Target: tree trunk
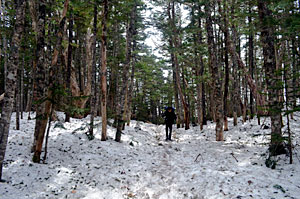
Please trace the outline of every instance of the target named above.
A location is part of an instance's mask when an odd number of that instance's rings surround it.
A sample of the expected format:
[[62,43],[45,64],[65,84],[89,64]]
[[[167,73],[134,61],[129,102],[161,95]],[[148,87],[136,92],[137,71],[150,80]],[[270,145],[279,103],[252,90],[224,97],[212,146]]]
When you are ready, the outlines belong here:
[[[3,57],[4,61],[4,91],[6,90],[6,86],[7,74],[7,68],[8,62],[7,57],[7,53],[4,53],[4,59]],[[4,33],[3,40],[3,46],[4,52],[8,52],[7,47],[7,40],[5,35]]]
[[136,11],[137,7],[137,4],[135,4],[134,11],[133,30],[133,41],[132,52],[133,50],[132,62],[131,79],[129,88],[128,101],[127,121],[127,125],[130,126],[131,117],[132,113],[132,100],[134,84],[135,71],[136,59],[136,53],[135,51],[137,47],[137,43],[136,39],[137,33],[136,23],[137,15]]
[[177,114],[177,118],[176,125],[177,123],[177,128],[180,128],[180,126],[182,119],[182,112],[180,108],[178,94],[178,90],[176,76],[174,62],[174,53],[171,53],[172,66],[173,70],[173,77],[174,87],[174,91],[175,97],[174,95],[175,101],[175,106]]
[[224,96],[223,100],[224,108],[224,131],[228,131],[228,127],[227,108],[228,89],[229,85],[229,59],[228,52],[229,54],[228,45],[228,25],[226,18],[227,18],[227,9],[224,9],[224,18],[225,30],[224,34],[225,44],[224,60],[225,66],[225,75],[224,92]]
[[[109,113],[112,114],[116,109],[117,90],[118,84],[118,76],[119,60],[114,60],[111,64],[111,70],[109,79],[108,98],[108,103]],[[120,39],[120,35],[118,34],[117,33],[116,38],[111,39],[114,41],[112,41],[113,43],[112,57],[116,57],[119,55],[120,51],[119,47]],[[117,32],[120,28],[120,24],[116,23],[114,23],[112,28],[114,32]]]
[[132,55],[131,56],[132,44],[132,35],[133,31],[132,27],[133,23],[133,12],[131,12],[131,15],[129,21],[127,22],[126,35],[126,57],[124,65],[123,70],[122,78],[123,84],[121,88],[122,89],[120,92],[119,101],[117,105],[117,112],[116,116],[117,126],[117,130],[115,138],[115,141],[120,142],[121,138],[122,130],[124,126],[124,114],[126,114],[125,110],[126,96],[127,91],[128,93],[129,73],[130,67]]
[[233,89],[232,87],[233,93],[233,122],[234,126],[237,126],[238,120],[237,122],[238,112],[238,103],[237,103],[239,98],[238,85],[238,80],[239,82],[238,75],[238,67],[237,62],[234,58],[233,60],[233,64],[232,69],[233,69],[232,71],[234,79],[233,82]]
[[48,140],[51,126],[52,118],[51,116],[53,115],[53,111],[54,109],[52,105],[51,104],[50,111],[50,115],[48,123],[47,131],[45,140],[44,155],[43,160],[43,164],[47,163],[46,162],[48,147]]
[[[66,89],[68,94],[67,99],[68,106],[70,106],[72,103],[72,99],[71,101],[72,96],[71,87],[71,78],[72,60],[72,55],[73,51],[72,47],[73,37],[73,20],[72,11],[69,11],[72,13],[70,14],[69,27],[68,49],[67,58],[67,66],[66,83]],[[65,122],[70,122],[70,112],[69,108],[66,112],[66,115]]]
[[[209,113],[210,119],[214,122],[216,122],[216,105],[214,97],[214,87],[212,86],[212,82],[213,81],[209,80],[209,89],[210,87],[209,92]],[[213,71],[211,71],[211,68],[209,69],[210,73],[213,73]]]
[[97,30],[97,13],[98,15],[97,6],[98,6],[96,2],[95,0],[94,5],[94,13],[93,32],[92,43],[91,47],[92,55],[92,72],[91,77],[92,75],[91,83],[91,87],[90,106],[90,121],[89,136],[88,136],[90,140],[94,139],[94,131],[93,133],[94,125],[94,118],[96,115],[97,110],[96,112],[97,106],[96,108],[97,94],[97,87],[96,68],[96,50]]
[[[30,114],[31,109],[32,111],[32,105],[34,108],[35,110],[36,106],[36,105],[33,106],[33,100],[36,100],[35,91],[34,91],[36,87],[35,77],[37,64],[38,58],[36,52],[34,52],[34,57],[32,61],[31,76],[31,86],[30,91],[27,97],[26,113],[27,111],[28,113],[28,119],[31,119]],[[29,0],[28,3],[32,21],[32,28],[36,34],[38,31],[38,21],[37,9],[38,11],[37,5],[37,1],[33,0]],[[35,34],[35,43],[37,46],[38,42],[38,36],[39,35]]]
[[[293,91],[292,104],[292,108],[295,109],[297,105],[297,96],[299,91],[299,87],[300,85],[298,80],[297,82],[297,76],[299,76],[299,63],[300,65],[299,58],[299,53],[298,56],[298,62],[297,59],[297,49],[296,42],[294,37],[293,35],[292,42],[292,69],[293,73],[292,78],[293,85],[292,87]],[[293,114],[292,115],[293,117]]]
[[[201,102],[202,109],[203,125],[207,125],[206,107],[206,100],[205,95],[206,97],[205,89],[205,85],[204,80],[202,80],[201,89],[202,96],[201,94],[202,100],[202,104]],[[204,77],[204,64],[202,60],[202,64],[200,61],[201,68],[200,69],[200,76],[203,77]]]
[[[197,106],[198,122],[200,126],[200,130],[203,130],[204,121],[205,117],[205,110],[204,81],[203,72],[204,74],[204,68],[203,57],[202,52],[198,52],[198,45],[203,46],[202,29],[202,24],[201,17],[198,16],[198,30],[197,34],[194,34],[195,55],[196,69],[196,74],[197,80],[196,78],[197,90]],[[201,10],[201,6],[199,5],[197,7],[199,16],[202,11]],[[194,12],[193,13],[193,17],[195,17]]]
[[212,73],[213,89],[213,96],[214,100],[216,103],[215,107],[216,107],[215,111],[216,123],[216,141],[222,141],[224,140],[223,133],[223,121],[224,117],[223,102],[223,98],[221,80],[221,75],[219,71],[220,71],[217,64],[217,60],[215,52],[216,52],[216,46],[214,40],[212,21],[211,12],[213,5],[211,2],[207,2],[205,6],[206,18],[207,41],[208,43],[209,61],[209,65],[211,69]]
[[20,94],[20,105],[21,119],[23,119],[24,103],[24,71],[25,59],[23,56],[22,61],[22,62],[20,74],[20,91],[21,89]]
[[[285,102],[285,110],[288,112],[290,109],[290,96],[291,98],[290,90],[290,86],[292,86],[289,81],[291,78],[290,72],[291,70],[292,65],[291,62],[291,56],[289,50],[289,43],[287,40],[285,45],[287,45],[287,49],[288,59],[286,63],[284,65],[284,87],[286,101]],[[288,139],[288,147],[290,159],[290,164],[294,163],[293,162],[293,157],[292,148],[293,150],[292,142],[290,125],[290,121],[289,114],[286,114],[287,127]]]
[[[26,111],[27,112],[30,112],[31,111],[32,107],[33,96],[34,92],[35,73],[36,67],[36,62],[35,57],[32,63],[32,66],[30,74],[30,88],[28,88],[27,98]],[[30,121],[31,117],[30,119],[30,113],[28,114],[28,118]]]
[[[177,120],[176,122],[177,128],[180,128],[180,125],[182,121],[182,112],[180,108],[178,94],[179,96],[178,91],[177,80],[176,76],[174,56],[174,52],[171,51],[171,60],[173,76],[174,94],[175,94],[174,99],[175,97],[175,106],[177,114]],[[169,41],[170,48],[173,49],[173,45],[172,38],[170,38]]]
[[[82,68],[83,66],[82,61],[83,63],[83,59],[80,59],[85,56],[83,56],[82,37],[79,32],[79,27],[77,27],[77,31],[76,38],[78,46],[78,47],[76,51],[76,56],[75,61],[76,61],[75,65],[76,65],[75,69],[71,68],[71,89],[72,94],[73,94],[73,90],[80,90],[78,91],[81,95],[82,94],[84,86],[84,78]],[[74,86],[77,88],[73,88],[73,86],[74,82],[75,84]]]
[[[44,89],[46,86],[46,71],[44,55],[45,40],[46,8],[46,4],[45,0],[39,2],[37,6],[38,12],[37,16],[36,33],[37,34],[36,39],[37,42],[36,47],[35,57],[36,63],[36,69],[35,82],[36,84],[34,90],[34,94],[33,94],[37,100],[45,99],[46,95]],[[36,149],[36,147],[39,133],[39,127],[44,120],[44,116],[42,115],[43,111],[45,108],[45,103],[43,103],[36,106],[36,119],[34,135],[34,139],[32,149],[33,153]]]
[[[86,54],[85,58],[81,59],[82,63],[81,67],[86,67],[86,69],[84,68],[79,70],[79,78],[80,76],[79,85],[77,82],[76,75],[76,71],[72,69],[71,72],[71,82],[72,94],[70,94],[74,97],[82,97],[82,98],[75,100],[74,100],[72,105],[80,109],[84,109],[89,99],[88,96],[90,96],[92,91],[91,85],[92,81],[92,75],[93,55],[93,51],[92,46],[93,40],[91,30],[89,27],[86,34],[85,43],[86,41]],[[72,117],[79,118],[83,118],[84,114],[75,113]],[[83,49],[81,54],[83,55],[84,52]]]
[[20,71],[19,66],[20,68],[20,64],[19,62],[17,73],[17,78],[15,96],[15,103],[16,119],[16,130],[20,130]]
[[[239,66],[238,67],[242,69],[245,75],[246,81],[247,79],[247,84],[249,85],[250,89],[254,96],[258,105],[261,106],[263,105],[263,101],[261,96],[257,90],[257,87],[255,83],[251,77],[246,67],[238,54],[235,46],[235,42],[234,42],[229,38],[228,37],[229,45],[229,51],[233,60],[233,62],[237,62],[235,63]],[[235,38],[234,34],[233,37],[234,38]]]
[[259,16],[261,28],[261,39],[263,47],[264,66],[266,78],[266,83],[268,92],[269,102],[269,111],[271,119],[271,142],[270,149],[271,155],[277,155],[282,153],[283,148],[281,126],[281,104],[278,99],[279,94],[279,90],[277,84],[279,80],[276,74],[276,70],[275,49],[274,44],[275,40],[274,29],[273,25],[271,25],[268,18],[272,16],[271,10],[268,9],[268,2],[262,0],[258,0],[258,6]]
[[106,80],[107,72],[107,30],[108,10],[108,0],[104,0],[103,3],[103,9],[102,28],[102,34],[101,39],[102,45],[101,62],[102,60],[101,69],[101,89],[102,93],[101,102],[101,106],[102,124],[102,129],[101,140],[106,142],[107,138],[107,78]]
[[138,7],[137,1],[134,1],[135,3],[133,10],[132,16],[134,18],[132,22],[133,22],[132,26],[133,32],[133,38],[132,53],[133,51],[132,60],[132,65],[131,76],[131,80],[129,88],[128,104],[127,123],[128,127],[130,124],[133,110],[132,103],[132,99],[134,90],[134,86],[135,70],[137,58],[136,59],[137,53],[136,54],[137,46],[137,36],[138,34],[136,25],[138,16],[137,15],[137,5]]
[[[46,97],[50,99],[52,98],[52,93],[51,89],[55,83],[53,82],[55,74],[53,72],[57,66],[58,58],[62,42],[63,33],[67,10],[68,8],[69,0],[65,0],[64,7],[62,17],[59,23],[59,29],[57,35],[57,39],[51,63],[50,76],[50,85],[47,89],[47,82],[45,82],[46,78],[46,73],[45,62],[43,56],[44,47],[45,27],[45,10],[46,6],[44,1],[39,1],[39,31],[38,33],[37,57],[39,57],[37,67],[36,84],[37,82],[37,94],[38,100],[42,100]],[[34,148],[33,162],[40,163],[40,157],[46,128],[51,106],[51,102],[48,100],[43,102],[37,107],[36,116],[36,121],[34,137],[34,143],[33,150]]]
[[[254,31],[250,30],[249,41],[249,64],[250,72],[249,70],[252,80],[254,77],[254,39],[253,32]],[[255,113],[254,112],[254,105],[253,94],[250,90],[250,117],[252,120]],[[248,18],[249,21],[249,25],[252,25],[252,19],[251,14]],[[250,6],[249,7],[249,14],[253,13],[252,12],[252,10]]]
[[[185,128],[186,130],[189,129],[189,122],[190,124],[189,117],[189,106],[186,101],[184,96],[182,88],[180,82],[180,72],[177,51],[175,51],[174,54],[174,58],[175,74],[176,82],[180,99],[184,110],[184,118]],[[172,7],[170,2],[168,6],[168,10],[169,22],[170,22],[173,34],[172,37],[172,42],[171,49],[173,45],[175,49],[179,49],[178,38],[175,21],[175,2],[172,2]]]
[[16,0],[15,3],[16,17],[16,21],[14,27],[14,33],[12,38],[12,42],[10,47],[11,49],[11,53],[9,57],[9,62],[10,66],[7,69],[7,78],[5,84],[6,84],[5,88],[6,88],[5,92],[2,112],[0,122],[0,182],[2,179],[2,175],[3,163],[8,139],[10,124],[11,116],[13,108],[16,85],[17,77],[17,72],[19,64],[19,53],[21,38],[21,34],[23,33],[24,29],[25,8],[26,2],[25,0]]
[[242,90],[243,94],[242,92],[243,97],[242,108],[242,113],[243,123],[245,123],[247,119],[247,108],[248,104],[247,99],[247,84],[245,79],[243,76],[242,81],[242,86],[243,86]]
[[[242,92],[242,96],[240,96],[244,99],[241,100],[242,104],[241,102],[242,108],[242,112],[243,124],[246,123],[247,119],[247,108],[248,104],[247,93],[247,87],[246,78],[244,77],[242,77],[242,88],[241,86]],[[249,68],[248,61],[249,60],[248,57],[249,57],[248,55],[248,51],[246,48],[245,53],[245,64],[247,68]],[[247,36],[246,39],[247,41]]]

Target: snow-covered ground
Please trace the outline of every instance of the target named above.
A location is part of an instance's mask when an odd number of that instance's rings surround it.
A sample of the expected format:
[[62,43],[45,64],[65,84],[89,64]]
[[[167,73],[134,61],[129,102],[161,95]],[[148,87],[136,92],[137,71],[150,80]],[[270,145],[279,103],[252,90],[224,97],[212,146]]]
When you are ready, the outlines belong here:
[[[63,129],[56,121],[52,126],[49,140],[47,164],[32,164],[30,149],[33,138],[34,120],[21,120],[21,130],[15,130],[14,114],[12,123],[4,166],[3,178],[8,182],[0,184],[0,199],[21,199],[25,198],[40,199],[70,198],[75,199],[119,199],[126,198],[149,199],[181,199],[185,198],[198,199],[246,199],[250,198],[259,199],[265,199],[300,198],[300,162],[299,158],[300,144],[300,112],[295,120],[292,120],[293,142],[295,147],[294,154],[294,164],[288,164],[290,158],[284,155],[278,157],[276,169],[270,169],[265,166],[270,129],[264,129],[257,125],[257,121],[253,120],[244,124],[240,122],[237,127],[232,127],[232,120],[228,120],[230,131],[225,132],[225,142],[215,142],[214,124],[209,122],[202,132],[198,127],[193,127],[189,130],[179,129],[174,129],[174,138],[172,142],[165,142],[165,126],[132,121],[131,126],[126,128],[122,137],[122,143],[118,143],[113,140],[115,129],[111,127],[108,128],[109,140],[105,142],[100,141],[100,129],[97,131],[95,140],[89,141],[84,133],[87,131],[86,125],[90,119],[72,119],[70,123],[63,123]],[[96,123],[100,124],[100,118],[96,118]],[[268,118],[264,123],[269,125]],[[58,116],[63,119],[63,114]]]

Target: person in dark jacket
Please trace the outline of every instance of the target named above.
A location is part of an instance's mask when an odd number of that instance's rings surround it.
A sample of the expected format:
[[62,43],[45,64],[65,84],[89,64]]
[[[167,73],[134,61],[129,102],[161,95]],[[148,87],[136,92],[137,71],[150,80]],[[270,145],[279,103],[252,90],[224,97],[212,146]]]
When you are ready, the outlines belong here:
[[[174,108],[171,107],[167,107],[165,113],[163,115],[165,119],[166,129],[166,140],[170,140],[171,141],[172,130],[172,126],[175,122],[177,117],[176,116],[175,111],[174,113]],[[169,134],[168,132],[169,130]]]

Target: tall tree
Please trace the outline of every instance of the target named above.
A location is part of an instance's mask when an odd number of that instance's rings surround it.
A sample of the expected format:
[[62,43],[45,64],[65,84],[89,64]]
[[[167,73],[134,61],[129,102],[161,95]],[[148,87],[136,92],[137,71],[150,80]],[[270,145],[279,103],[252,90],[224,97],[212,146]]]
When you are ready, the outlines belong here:
[[190,117],[189,109],[189,105],[187,102],[182,89],[180,78],[180,69],[178,57],[179,56],[178,51],[180,47],[179,45],[180,41],[178,37],[178,31],[176,25],[175,5],[175,1],[172,1],[168,3],[168,12],[169,26],[171,29],[170,33],[173,33],[169,36],[171,37],[170,42],[171,57],[173,62],[175,78],[175,86],[177,87],[178,93],[179,96],[184,110],[184,119],[185,129],[189,129],[189,125],[190,121],[189,117]]
[[217,52],[215,43],[214,38],[213,28],[212,21],[212,8],[214,7],[213,2],[208,1],[210,2],[206,2],[205,6],[206,18],[207,42],[208,42],[209,62],[210,70],[212,74],[211,75],[213,83],[213,97],[215,101],[215,107],[216,129],[216,140],[218,141],[222,141],[224,140],[223,133],[223,123],[224,119],[223,102],[222,86],[221,81],[221,72],[220,74],[221,69],[219,67],[217,62],[217,58],[215,52]]
[[120,142],[121,140],[121,135],[124,124],[124,120],[126,117],[126,108],[125,110],[126,96],[128,91],[129,83],[129,74],[130,66],[132,58],[132,44],[133,26],[133,22],[134,18],[133,12],[129,12],[126,27],[126,55],[125,62],[123,67],[122,76],[122,83],[121,90],[119,94],[119,98],[117,106],[116,115],[117,126],[117,130],[115,138],[115,141]]
[[265,72],[269,103],[269,111],[271,119],[271,140],[270,151],[272,155],[276,155],[282,153],[283,143],[281,128],[281,104],[278,98],[279,94],[278,82],[280,81],[276,72],[275,45],[275,41],[274,26],[271,19],[272,13],[268,6],[270,5],[270,1],[258,0],[257,3],[259,14],[261,34],[261,42],[263,47],[263,51],[264,65]]
[[[72,95],[71,90],[71,76],[72,64],[72,60],[73,46],[72,48],[73,42],[73,19],[72,10],[70,9],[69,31],[68,40],[67,57],[67,66],[66,83],[66,87],[68,95],[67,98],[68,98],[67,101],[68,105],[70,105],[72,101],[71,98]],[[65,120],[65,122],[70,122],[70,110],[67,110]]]
[[[254,76],[254,35],[253,31],[251,27],[252,27],[252,22],[253,20],[251,15],[252,13],[252,9],[250,4],[249,9],[249,13],[248,20],[250,28],[249,33],[249,71],[252,78],[253,80]],[[250,92],[250,118],[253,119],[254,113],[254,105],[253,94],[254,93]]]
[[42,56],[44,56],[44,52],[45,26],[45,16],[46,2],[42,0],[43,1],[39,1],[39,6],[38,35],[37,55],[39,55],[39,59],[37,63],[37,72],[36,76],[37,90],[36,88],[38,100],[41,104],[37,107],[36,114],[36,122],[35,127],[33,148],[34,152],[33,158],[33,162],[40,162],[40,157],[48,119],[50,112],[51,106],[52,90],[57,82],[52,82],[56,80],[55,76],[54,71],[57,68],[58,58],[62,44],[62,40],[66,18],[68,8],[69,0],[65,0],[62,16],[59,22],[59,29],[57,33],[57,38],[52,58],[50,72],[50,81],[49,88],[47,88],[46,75],[46,62]]
[[203,130],[203,125],[206,125],[206,113],[205,90],[205,78],[204,73],[205,65],[204,61],[205,47],[203,35],[204,32],[202,22],[204,13],[202,10],[202,4],[201,2],[197,2],[192,5],[191,12],[191,25],[190,23],[194,44],[194,53],[194,57],[195,67],[192,67],[195,71],[197,97],[195,101],[197,101],[197,110],[198,122],[200,125],[200,130]]
[[[8,48],[7,41],[7,37],[4,31],[3,30],[7,29],[6,26],[5,19],[5,15],[6,17],[7,13],[5,5],[5,0],[1,0],[3,1],[0,1],[0,10],[1,28],[1,38],[0,36],[2,43],[3,47],[3,51],[2,50],[1,48],[0,53],[1,55],[2,53],[3,52],[8,52],[7,51],[7,46]],[[8,58],[8,53],[4,53],[3,58],[3,91],[5,90],[5,83],[7,75],[7,67],[8,63],[7,56]],[[1,90],[2,92],[2,89]]]
[[[228,31],[225,31],[224,34],[225,49],[224,53],[225,59],[224,57],[225,67],[225,75],[224,92],[224,96],[223,100],[224,108],[224,131],[228,131],[228,120],[227,116],[228,112],[228,107],[227,103],[228,103],[227,97],[228,99],[229,81],[229,58],[228,53],[229,55],[228,45],[229,47],[228,38]],[[227,17],[227,6],[226,1],[222,1],[224,2],[224,20],[223,18],[225,29],[228,30],[228,23],[226,19]],[[221,5],[219,5],[220,7],[221,10]]]
[[10,65],[7,69],[7,78],[5,84],[6,84],[5,88],[6,88],[3,102],[4,101],[1,115],[0,124],[0,180],[2,180],[2,175],[3,163],[7,144],[10,125],[11,116],[13,108],[15,92],[17,79],[17,72],[20,60],[20,55],[19,51],[20,49],[21,37],[24,30],[24,24],[26,0],[16,0],[14,4],[16,12],[16,19],[14,27],[14,33],[12,39],[11,48],[10,46],[11,52],[9,58]]
[[104,0],[103,3],[103,8],[102,27],[102,32],[101,41],[102,45],[101,58],[101,89],[102,93],[101,100],[101,104],[102,122],[102,129],[101,140],[104,141],[107,139],[107,77],[106,79],[107,73],[107,30],[108,10],[108,0]]
[[88,135],[89,139],[94,139],[94,131],[93,133],[94,125],[94,117],[96,116],[97,108],[97,90],[98,92],[97,85],[96,65],[96,58],[97,30],[97,19],[98,11],[97,7],[98,7],[97,1],[95,1],[94,4],[94,10],[93,33],[92,41],[91,46],[92,50],[92,72],[91,77],[92,75],[91,86],[90,106],[90,126],[89,133]]
[[20,87],[20,71],[19,67],[20,69],[20,65],[19,63],[17,74],[16,90],[15,93],[15,103],[16,119],[16,129],[19,130],[20,130],[20,90],[21,92]]
[[137,10],[138,4],[137,0],[134,0],[133,11],[132,9],[133,14],[133,18],[134,18],[132,26],[133,32],[133,36],[132,34],[133,39],[132,44],[132,58],[130,83],[128,91],[128,106],[126,120],[127,118],[127,124],[129,127],[132,114],[132,103],[134,84],[135,74],[135,70],[137,59],[137,51],[136,53],[137,47],[137,42],[138,32],[137,28],[138,24],[137,24],[140,17],[138,16],[138,12]]

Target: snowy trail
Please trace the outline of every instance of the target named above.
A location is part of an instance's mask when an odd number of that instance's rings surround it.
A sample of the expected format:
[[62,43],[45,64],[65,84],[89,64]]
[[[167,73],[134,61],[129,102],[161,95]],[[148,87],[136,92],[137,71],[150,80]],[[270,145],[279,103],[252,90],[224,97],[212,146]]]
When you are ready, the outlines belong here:
[[171,190],[172,184],[174,184],[174,175],[172,175],[173,169],[172,164],[171,158],[172,160],[172,153],[170,149],[171,143],[163,141],[163,132],[166,130],[160,126],[153,129],[156,135],[151,138],[151,143],[155,146],[154,150],[153,147],[149,148],[150,151],[154,151],[154,153],[151,153],[151,164],[145,165],[145,170],[144,174],[141,174],[141,180],[137,188],[133,190],[137,198],[142,198],[142,197],[155,199],[162,198],[169,198]]
[[[158,149],[158,153],[152,158],[156,160],[156,163],[151,165],[151,167],[147,169],[151,172],[151,176],[149,176],[149,179],[145,180],[146,182],[143,187],[137,190],[137,195],[141,196],[146,192],[150,193],[149,197],[154,199],[163,198],[175,198],[178,193],[171,193],[174,192],[172,185],[176,184],[175,179],[174,173],[182,173],[183,171],[174,169],[176,163],[173,162],[172,152],[172,142],[159,141],[164,138],[164,133],[165,129],[163,129],[163,132],[156,136]],[[159,190],[154,193],[151,189],[155,190]],[[156,132],[159,132],[158,127]]]
[[[179,129],[173,129],[173,135],[174,141],[170,142],[165,141],[165,129],[163,125],[158,126],[140,122],[132,121],[131,126],[126,128],[122,137],[123,143],[112,141],[116,130],[110,126],[108,130],[109,140],[105,142],[100,141],[100,128],[96,135],[96,139],[88,142],[84,127],[90,119],[86,118],[82,120],[72,119],[72,123],[63,123],[64,128],[52,128],[50,135],[47,164],[32,164],[31,159],[30,147],[32,142],[32,134],[34,127],[34,121],[21,120],[22,130],[16,131],[13,123],[10,135],[4,169],[4,177],[9,183],[0,184],[0,199],[17,199],[21,198],[40,199],[58,199],[62,198],[81,199],[126,199],[130,198],[143,199],[232,199],[236,198],[249,199],[253,198],[258,199],[279,199],[283,198],[292,199],[297,199],[300,192],[300,164],[296,157],[293,165],[288,165],[288,157],[280,156],[276,170],[272,170],[266,167],[264,163],[266,156],[269,130],[264,130],[257,126],[255,120],[237,127],[229,126],[231,130],[225,133],[226,142],[216,142],[214,134],[214,123],[209,123],[201,133],[198,127],[193,127],[189,130]],[[297,120],[293,121],[295,151],[300,151],[300,128],[297,122],[300,117],[297,115]],[[96,123],[100,124],[100,118],[96,118]]]

